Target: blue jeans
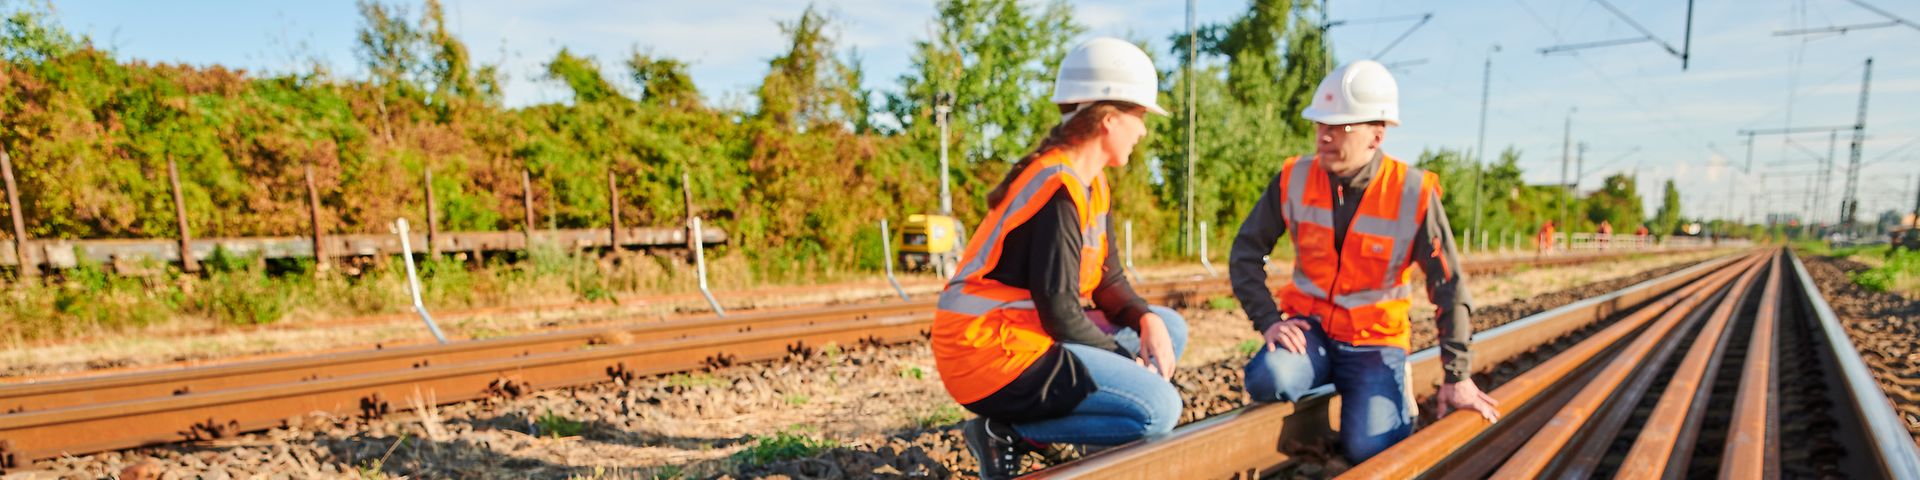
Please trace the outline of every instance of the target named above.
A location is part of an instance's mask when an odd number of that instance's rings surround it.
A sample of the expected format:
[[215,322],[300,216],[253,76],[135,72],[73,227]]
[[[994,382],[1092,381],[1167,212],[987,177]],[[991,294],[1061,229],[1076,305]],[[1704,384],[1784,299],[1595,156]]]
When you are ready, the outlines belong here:
[[1331,383],[1342,399],[1340,439],[1347,459],[1356,464],[1382,451],[1410,435],[1411,425],[1404,382],[1407,354],[1403,348],[1387,346],[1358,346],[1329,339],[1316,321],[1305,334],[1307,347],[1305,353],[1295,353],[1278,346],[1270,352],[1263,346],[1245,368],[1246,389],[1255,402],[1295,402],[1309,395],[1310,391]]
[[[1039,442],[1096,445],[1115,445],[1170,431],[1180,418],[1182,401],[1175,387],[1159,375],[1114,352],[1079,344],[1063,344],[1064,348],[1086,367],[1097,388],[1076,406],[1067,416],[1013,425],[1022,437]],[[1154,306],[1149,309],[1163,320],[1174,347],[1176,359],[1183,354],[1187,338],[1187,324],[1179,314],[1165,307]],[[1088,312],[1090,319],[1110,334],[1121,347],[1137,354],[1140,349],[1139,333],[1131,328],[1120,328],[1108,323],[1095,312]]]

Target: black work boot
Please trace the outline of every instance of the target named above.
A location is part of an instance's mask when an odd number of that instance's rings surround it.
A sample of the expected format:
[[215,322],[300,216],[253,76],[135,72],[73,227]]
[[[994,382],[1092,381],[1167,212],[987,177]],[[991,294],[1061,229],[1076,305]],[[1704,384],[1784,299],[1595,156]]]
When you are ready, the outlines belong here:
[[1007,424],[982,417],[977,417],[964,424],[963,432],[968,448],[979,463],[978,475],[983,480],[1010,479],[1019,474],[1023,467],[1024,456],[1032,450],[1024,440]]

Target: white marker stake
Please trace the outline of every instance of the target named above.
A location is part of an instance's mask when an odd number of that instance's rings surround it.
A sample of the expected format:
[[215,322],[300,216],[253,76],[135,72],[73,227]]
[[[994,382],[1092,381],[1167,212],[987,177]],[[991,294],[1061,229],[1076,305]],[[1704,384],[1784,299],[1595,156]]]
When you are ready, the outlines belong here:
[[908,297],[894,275],[892,258],[890,248],[890,233],[887,220],[883,218],[880,222],[881,237],[880,242],[882,245],[886,276],[898,295],[903,300],[908,300]]
[[725,317],[726,313],[711,293],[708,285],[707,272],[704,260],[704,238],[702,232],[701,221],[700,217],[694,217],[690,220],[694,237],[693,239],[695,258],[699,289],[714,311],[718,316]]
[[1211,265],[1208,250],[1208,223],[1203,221],[1199,223],[1199,250],[1201,263],[1208,273],[1209,277],[1218,277],[1217,270]]
[[397,219],[394,225],[394,231],[398,234],[402,247],[402,256],[404,260],[414,307],[432,334],[440,343],[445,344],[447,340],[431,316],[424,304],[413,258],[410,243],[408,224],[405,218]]

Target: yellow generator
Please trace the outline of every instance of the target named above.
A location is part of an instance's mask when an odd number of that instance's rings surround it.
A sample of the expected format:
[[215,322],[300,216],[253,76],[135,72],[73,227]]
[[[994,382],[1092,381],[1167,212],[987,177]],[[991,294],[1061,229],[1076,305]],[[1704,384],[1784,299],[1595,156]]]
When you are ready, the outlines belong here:
[[948,277],[958,270],[962,253],[966,245],[966,229],[957,219],[947,216],[924,214],[912,214],[902,227],[902,237],[898,247],[898,259],[906,271],[934,271],[943,277]]

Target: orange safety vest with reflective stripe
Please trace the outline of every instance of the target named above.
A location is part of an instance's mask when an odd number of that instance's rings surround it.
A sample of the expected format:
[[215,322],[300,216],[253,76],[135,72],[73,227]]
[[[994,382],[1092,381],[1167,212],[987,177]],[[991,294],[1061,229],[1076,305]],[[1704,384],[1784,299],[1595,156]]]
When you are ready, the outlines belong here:
[[960,270],[950,279],[939,300],[930,340],[937,368],[948,392],[963,405],[981,400],[1010,383],[1055,343],[1043,329],[1028,290],[985,278],[998,265],[1006,233],[1030,220],[1059,190],[1069,193],[1080,220],[1082,241],[1079,295],[1087,299],[1100,281],[1102,264],[1107,252],[1107,218],[1110,206],[1108,185],[1104,173],[1088,180],[1075,177],[1065,153],[1055,150],[1035,159],[1010,185],[1002,204],[991,209],[966,246]]
[[1284,184],[1283,212],[1293,239],[1296,255],[1293,278],[1274,292],[1287,316],[1317,316],[1329,338],[1356,345],[1395,346],[1410,350],[1409,324],[1411,257],[1414,240],[1429,207],[1427,200],[1439,191],[1438,176],[1385,156],[1349,225],[1342,245],[1335,249],[1333,210],[1336,195],[1326,170],[1310,156],[1286,159],[1280,180]]

